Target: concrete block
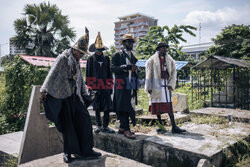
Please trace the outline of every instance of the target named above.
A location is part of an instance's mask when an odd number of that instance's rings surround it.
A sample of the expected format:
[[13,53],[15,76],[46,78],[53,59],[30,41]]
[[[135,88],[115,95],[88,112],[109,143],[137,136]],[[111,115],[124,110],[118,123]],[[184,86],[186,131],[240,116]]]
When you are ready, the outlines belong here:
[[128,139],[122,135],[114,134],[101,133],[103,132],[96,134],[94,134],[94,139],[95,147],[105,151],[120,155],[128,158],[133,159],[137,161],[141,162],[143,157],[142,156],[143,140],[147,137],[142,135],[140,136],[137,135],[135,140]]
[[186,94],[179,93],[175,92],[172,93],[172,98],[173,110],[176,112],[189,113],[188,103],[188,99]]
[[20,148],[19,155],[18,164],[20,164],[33,160],[49,156],[57,153],[57,154],[62,152],[62,143],[58,142],[59,141],[58,136],[54,136],[59,132],[55,133],[56,130],[50,130],[48,121],[46,118],[45,113],[40,113],[40,104],[39,100],[40,96],[40,86],[33,86],[29,104],[26,120]]
[[208,159],[200,159],[199,163],[198,163],[197,167],[212,167],[212,165]]

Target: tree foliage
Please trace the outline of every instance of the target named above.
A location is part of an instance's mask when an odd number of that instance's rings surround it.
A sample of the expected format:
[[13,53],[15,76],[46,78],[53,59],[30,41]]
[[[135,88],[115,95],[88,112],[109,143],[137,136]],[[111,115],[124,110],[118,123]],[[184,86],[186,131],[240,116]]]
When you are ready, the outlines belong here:
[[193,36],[195,36],[195,35],[192,30],[196,30],[196,28],[192,26],[188,25],[179,25],[181,26],[174,25],[171,29],[167,26],[159,27],[161,26],[154,26],[149,28],[149,32],[148,33],[145,37],[139,38],[139,41],[136,50],[139,54],[141,59],[147,59],[152,55],[156,52],[155,51],[156,47],[159,42],[166,42],[170,47],[168,51],[174,58],[179,54],[181,49],[179,46],[180,42],[186,42],[186,41],[183,37],[183,33],[187,33]]
[[63,15],[61,11],[56,5],[51,5],[48,1],[48,3],[43,2],[38,5],[34,4],[29,4],[25,5],[24,10],[23,17],[18,19],[14,21],[14,25],[15,29],[17,35],[14,38],[14,42],[16,46],[21,48],[25,48],[26,53],[32,55],[36,55],[50,57],[54,57],[60,53],[70,45],[70,41],[74,39],[75,33],[72,28],[69,27],[69,20],[67,16]]
[[215,38],[211,39],[214,41],[215,45],[208,50],[209,55],[218,55],[227,57],[243,59],[247,59],[250,60],[250,26],[248,25],[237,25],[233,24],[224,28],[220,34]]
[[104,50],[104,55],[106,55],[110,57],[114,55],[116,51],[116,49],[114,45],[110,46],[110,49],[105,51]]
[[49,68],[40,68],[24,62],[18,55],[14,60],[14,61],[5,66],[5,92],[4,97],[1,93],[1,99],[0,107],[1,115],[4,115],[6,123],[9,127],[7,126],[8,132],[22,130],[25,122],[25,117],[27,112],[32,85],[41,85],[43,82],[48,72]]

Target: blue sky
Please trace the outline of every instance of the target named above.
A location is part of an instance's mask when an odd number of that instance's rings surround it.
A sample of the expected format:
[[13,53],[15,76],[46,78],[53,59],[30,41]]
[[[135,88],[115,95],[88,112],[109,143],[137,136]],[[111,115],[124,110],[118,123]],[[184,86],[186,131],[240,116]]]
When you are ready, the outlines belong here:
[[[235,24],[243,24],[250,25],[250,0],[125,0],[50,0],[51,3],[57,5],[64,15],[68,15],[70,22],[70,26],[73,27],[77,34],[77,38],[84,33],[84,27],[87,26],[90,31],[90,43],[94,42],[97,32],[100,31],[105,45],[110,47],[114,42],[114,22],[118,21],[118,17],[135,13],[142,13],[158,19],[158,25],[162,26],[167,25],[171,27],[175,24],[179,25],[182,24],[188,24],[197,27],[201,22],[201,42],[208,42],[218,34],[221,32],[221,29],[228,25]],[[0,40],[2,55],[3,56],[9,53],[9,45],[4,43],[9,43],[9,38],[15,35],[15,31],[13,25],[15,19],[22,17],[21,13],[22,13],[25,4],[44,2],[44,0],[0,0],[0,13],[1,11],[0,19],[1,23],[0,30]],[[182,45],[192,44],[196,44],[199,42],[198,31],[196,37],[184,36],[189,41]]]

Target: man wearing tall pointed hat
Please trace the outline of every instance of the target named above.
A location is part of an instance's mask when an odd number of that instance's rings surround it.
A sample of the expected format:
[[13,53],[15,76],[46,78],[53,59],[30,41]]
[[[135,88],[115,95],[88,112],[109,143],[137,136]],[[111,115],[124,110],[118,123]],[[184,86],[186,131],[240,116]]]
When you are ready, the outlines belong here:
[[50,121],[54,122],[56,127],[62,134],[63,138],[64,152],[64,156],[63,158],[64,162],[69,163],[71,160],[71,154],[75,154],[85,158],[95,158],[101,156],[101,154],[93,150],[94,143],[93,142],[93,136],[91,119],[87,110],[90,100],[83,79],[83,77],[79,62],[82,56],[87,53],[89,37],[87,28],[85,28],[86,34],[79,39],[71,48],[66,50],[56,58],[56,60],[50,70],[40,90],[41,94],[40,100],[44,105],[45,112],[46,116]]
[[[160,124],[163,125],[161,118],[161,114],[168,113],[169,116],[171,121],[172,127],[172,133],[182,133],[186,131],[184,130],[179,128],[175,123],[173,111],[171,92],[175,89],[176,83],[176,70],[175,63],[172,57],[168,54],[167,53],[169,46],[165,42],[161,42],[157,45],[155,54],[150,57],[147,61],[146,64],[146,78],[145,89],[149,94],[150,99],[149,104],[149,112],[150,110],[153,115],[156,115]],[[159,127],[156,131],[161,133],[165,131]]]
[[122,134],[126,137],[130,139],[135,139],[135,134],[130,130],[129,119],[130,117],[134,126],[136,124],[135,119],[135,105],[137,102],[137,97],[138,81],[137,77],[138,69],[136,65],[137,60],[132,52],[133,48],[133,44],[137,41],[131,34],[125,34],[121,42],[124,48],[119,52],[115,53],[115,54],[112,58],[112,62],[111,69],[113,73],[114,71],[115,77],[114,95],[113,102],[113,109],[117,114],[118,118],[120,121],[120,127],[118,133]]
[[[87,85],[90,90],[91,91],[95,91],[95,98],[93,102],[93,109],[95,112],[97,126],[95,130],[94,129],[95,133],[99,133],[101,131],[107,133],[115,133],[115,131],[108,127],[109,123],[109,114],[112,108],[111,94],[112,92],[112,75],[110,67],[110,60],[108,56],[103,56],[103,51],[107,49],[103,44],[100,32],[98,32],[98,34],[96,38],[95,43],[93,44],[89,47],[89,51],[94,52],[95,52],[93,55],[88,58],[86,68],[86,77]],[[101,121],[101,117],[99,113],[104,112],[103,121]]]

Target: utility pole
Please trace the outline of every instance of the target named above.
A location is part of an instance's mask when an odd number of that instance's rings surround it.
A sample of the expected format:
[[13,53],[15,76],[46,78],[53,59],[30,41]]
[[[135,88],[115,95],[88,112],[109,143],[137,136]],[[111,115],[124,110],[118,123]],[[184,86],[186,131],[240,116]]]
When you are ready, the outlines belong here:
[[2,54],[1,49],[2,45],[9,44],[7,43],[2,43],[4,44],[0,44],[0,66],[1,68],[1,64],[2,60],[1,62]]
[[199,46],[200,48],[201,38],[201,21],[199,24]]

